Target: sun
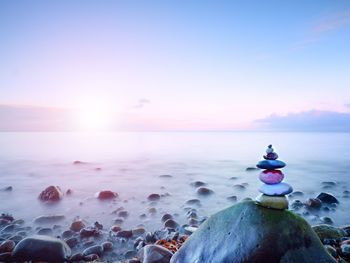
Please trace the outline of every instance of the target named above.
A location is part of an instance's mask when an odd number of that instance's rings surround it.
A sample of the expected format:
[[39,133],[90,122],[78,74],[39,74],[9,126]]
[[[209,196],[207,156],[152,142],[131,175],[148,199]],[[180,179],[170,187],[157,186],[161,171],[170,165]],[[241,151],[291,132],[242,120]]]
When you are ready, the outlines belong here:
[[107,130],[111,129],[116,120],[115,119],[115,114],[113,114],[113,110],[105,103],[98,103],[95,102],[91,103],[85,103],[79,106],[76,113],[76,118],[79,130],[94,131],[98,131]]

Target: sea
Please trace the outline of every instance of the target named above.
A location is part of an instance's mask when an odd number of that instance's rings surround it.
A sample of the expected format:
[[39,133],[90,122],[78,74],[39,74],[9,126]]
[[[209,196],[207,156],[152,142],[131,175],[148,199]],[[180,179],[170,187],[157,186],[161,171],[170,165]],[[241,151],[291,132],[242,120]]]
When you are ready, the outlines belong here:
[[[323,217],[331,218],[335,226],[350,225],[350,199],[347,191],[350,191],[350,133],[309,133],[233,132],[127,132],[105,133],[57,133],[51,132],[13,133],[0,133],[0,213],[11,213],[15,219],[22,219],[29,224],[38,216],[47,215],[64,215],[65,219],[61,224],[68,226],[74,219],[80,218],[90,222],[98,221],[104,225],[111,226],[116,218],[115,210],[122,209],[129,213],[123,224],[125,228],[133,228],[141,225],[150,230],[162,228],[161,217],[166,213],[172,214],[179,224],[186,224],[187,200],[198,199],[201,203],[195,208],[200,217],[205,218],[246,198],[255,198],[262,183],[258,180],[259,170],[245,170],[249,167],[254,167],[258,161],[262,159],[268,145],[272,144],[280,159],[288,165],[282,170],[285,175],[284,181],[292,185],[295,191],[301,191],[303,195],[289,198],[290,205],[296,198],[303,202],[310,198],[314,198],[321,192],[331,193],[339,200],[339,204],[328,209],[305,210],[295,211],[312,224],[322,223]],[[44,203],[37,198],[40,192],[50,185],[59,186],[64,193],[69,189],[73,192],[55,203]],[[110,190],[118,193],[118,198],[111,201],[101,201],[96,198],[96,193],[102,190]],[[199,196],[193,184],[196,180],[202,182],[214,192],[207,196]],[[151,202],[146,198],[153,193],[159,194],[161,198],[156,202]],[[9,186],[13,187],[11,191],[4,191]],[[237,196],[237,201],[232,200],[231,196]]]

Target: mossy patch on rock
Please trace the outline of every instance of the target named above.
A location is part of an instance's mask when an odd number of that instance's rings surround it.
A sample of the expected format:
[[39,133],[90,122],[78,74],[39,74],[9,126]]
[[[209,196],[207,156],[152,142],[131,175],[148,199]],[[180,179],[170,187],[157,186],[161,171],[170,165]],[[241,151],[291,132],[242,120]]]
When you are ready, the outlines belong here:
[[322,225],[317,225],[312,227],[320,239],[320,240],[327,239],[335,239],[343,237],[345,237],[347,234],[345,230],[328,225],[324,224],[320,224]]
[[231,263],[248,262],[253,263],[257,262],[282,263],[306,262],[331,263],[336,262],[326,251],[318,237],[305,220],[290,211],[270,209],[258,205],[252,201],[245,201],[237,204],[217,213],[204,222],[200,227],[185,243],[177,253],[171,258],[171,263],[181,263],[185,262],[198,263]]

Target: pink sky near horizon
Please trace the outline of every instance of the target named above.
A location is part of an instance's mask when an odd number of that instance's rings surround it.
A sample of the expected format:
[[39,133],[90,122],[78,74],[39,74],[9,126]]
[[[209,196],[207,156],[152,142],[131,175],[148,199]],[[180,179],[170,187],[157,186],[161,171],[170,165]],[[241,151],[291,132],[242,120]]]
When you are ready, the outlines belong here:
[[323,0],[319,4],[309,3],[299,4],[293,1],[277,4],[273,1],[268,1],[262,5],[258,0],[250,4],[229,1],[219,4],[209,1],[204,5],[197,3],[162,3],[152,0],[146,7],[141,1],[133,5],[127,2],[103,3],[89,1],[72,3],[68,1],[48,2],[36,0],[32,2],[6,1],[0,2],[0,73],[0,131],[9,127],[32,130],[91,130],[252,130],[262,128],[262,124],[256,121],[275,115],[288,117],[290,113],[302,114],[313,110],[340,113],[350,113],[350,54],[348,50],[350,43],[350,3],[340,0],[333,4]]

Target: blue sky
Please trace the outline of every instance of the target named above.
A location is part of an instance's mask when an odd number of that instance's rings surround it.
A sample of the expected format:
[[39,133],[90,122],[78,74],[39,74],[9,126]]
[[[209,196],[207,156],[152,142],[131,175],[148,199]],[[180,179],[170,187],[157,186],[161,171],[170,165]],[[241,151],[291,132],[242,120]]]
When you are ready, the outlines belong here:
[[[1,125],[22,130],[40,130],[51,125],[46,121],[48,112],[62,112],[65,117],[65,127],[53,126],[49,129],[67,130],[90,128],[144,130],[241,130],[261,128],[261,119],[273,120],[270,115],[289,118],[291,114],[307,114],[314,111],[348,114],[350,99],[350,1],[338,1],[121,1],[2,1],[0,3],[0,119],[7,120]],[[9,119],[9,112],[17,112],[14,116]]]

